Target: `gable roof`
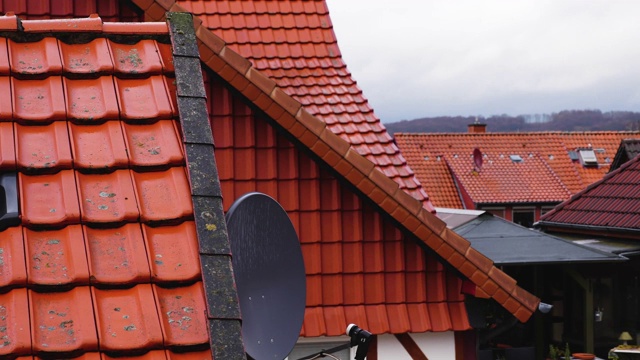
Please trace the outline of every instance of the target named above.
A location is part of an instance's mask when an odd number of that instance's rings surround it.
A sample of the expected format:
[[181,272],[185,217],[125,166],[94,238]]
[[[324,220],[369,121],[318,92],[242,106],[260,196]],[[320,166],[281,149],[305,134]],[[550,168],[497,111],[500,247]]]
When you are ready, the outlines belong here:
[[[214,203],[216,195],[199,187],[194,171],[207,164],[193,158],[192,148],[197,145],[184,136],[177,121],[195,120],[184,115],[183,96],[195,97],[184,85],[188,60],[170,43],[168,23],[104,23],[97,15],[82,19],[20,21],[11,14],[0,18],[0,82],[4,96],[0,106],[1,170],[11,199],[20,200],[20,211],[4,216],[1,224],[3,241],[0,266],[0,337],[0,355],[82,356],[93,360],[107,353],[114,356],[146,353],[148,357],[169,359],[212,358],[210,346],[223,358],[219,343],[244,355],[240,330],[239,313],[228,253],[211,251],[203,242],[212,238],[202,234],[202,220],[193,217],[202,202]],[[191,55],[193,72],[201,74],[197,53]],[[220,319],[225,320],[228,330],[219,328]],[[198,78],[187,74],[193,87]],[[211,269],[221,272],[212,281]],[[206,209],[215,214],[215,205]]]
[[[468,242],[447,228],[444,223],[434,216],[431,207],[423,207],[423,200],[417,200],[406,192],[398,183],[387,176],[342,137],[335,134],[327,123],[309,113],[301,103],[287,94],[271,79],[255,68],[252,63],[227,46],[225,41],[207,29],[205,25],[194,19],[201,59],[206,65],[273,120],[283,130],[320,161],[335,170],[336,174],[396,221],[409,233],[414,235],[420,243],[431,249],[439,256],[499,303],[521,321],[526,321],[537,308],[539,300],[516,285],[515,281],[494,266],[490,260],[471,247]],[[135,3],[142,8],[150,19],[160,19],[164,16],[162,12],[154,10],[154,6],[161,6],[164,10],[178,11],[184,9],[178,3],[154,2],[150,5],[146,2],[140,1]]]
[[438,216],[446,220],[449,227],[470,241],[473,246],[493,260],[495,264],[502,266],[510,265],[566,264],[627,261],[627,258],[577,244],[573,242],[524,227],[483,211],[438,208]]
[[538,225],[550,230],[568,231],[591,234],[616,234],[621,237],[627,237],[640,238],[640,154],[597,182],[589,186],[566,201],[562,203],[542,217]]
[[294,1],[228,1],[178,0],[177,4],[200,18],[202,25],[224,41],[226,46],[249,61],[253,68],[274,81],[283,92],[299,102],[308,113],[323,121],[328,129],[348,142],[354,150],[372,162],[384,174],[398,183],[402,189],[419,199],[425,201],[425,206],[431,210],[427,195],[395,144],[344,63],[333,29],[327,6],[324,0]]
[[623,139],[619,145],[618,150],[610,167],[610,171],[614,171],[628,161],[636,157],[640,152],[640,139]]
[[[194,23],[201,61],[240,94],[253,104],[255,109],[273,120],[274,125],[296,141],[299,146],[307,151],[320,162],[328,166],[342,179],[396,222],[409,234],[416,237],[419,244],[431,250],[503,306],[522,321],[526,321],[537,307],[538,299],[517,286],[515,281],[494,266],[491,261],[469,246],[468,242],[446,228],[442,222],[433,216],[431,206],[422,199],[417,202],[415,191],[408,195],[405,188],[411,192],[409,185],[396,182],[378,170],[378,166],[358,153],[344,138],[334,134],[326,123],[303,108],[301,103],[285,93],[275,82],[253,67],[249,61],[227,46],[224,40],[202,26],[201,19],[195,18]],[[144,12],[144,20],[155,21],[164,19],[166,11],[183,11],[183,7],[171,1],[159,1],[142,0],[133,2]],[[283,7],[287,2],[279,2]]]
[[[434,205],[441,207],[461,208],[460,203],[453,194],[459,193],[454,180],[448,181],[446,176],[440,177],[441,182],[425,182],[435,170],[442,167],[441,162],[446,161],[450,168],[451,175],[457,177],[460,182],[459,186],[477,203],[488,203],[559,202],[601,178],[607,172],[616,152],[617,146],[623,138],[640,138],[640,132],[606,132],[480,133],[401,133],[395,134],[396,141],[410,165],[422,181]],[[584,166],[578,161],[571,160],[569,152],[589,148],[594,149],[598,166]],[[472,154],[475,148],[479,149],[483,156],[483,164],[480,172],[476,170]],[[515,162],[510,159],[511,154],[521,157],[522,162]]]

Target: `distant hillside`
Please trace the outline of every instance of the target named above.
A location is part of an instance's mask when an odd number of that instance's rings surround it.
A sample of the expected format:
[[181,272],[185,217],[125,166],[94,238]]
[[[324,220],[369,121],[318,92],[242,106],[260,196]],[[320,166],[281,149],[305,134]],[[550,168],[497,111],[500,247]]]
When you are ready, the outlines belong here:
[[[477,121],[487,124],[487,132],[520,132],[543,131],[597,131],[610,130],[614,131],[633,130],[640,130],[640,113],[636,112],[615,111],[604,113],[598,110],[568,110],[548,115],[544,114],[511,116],[507,115],[495,115],[487,118],[479,117]],[[453,117],[444,116],[440,117],[431,117],[407,120],[391,123],[384,123],[390,133],[409,132],[467,132],[467,125],[475,121],[476,117],[465,117],[459,116]]]

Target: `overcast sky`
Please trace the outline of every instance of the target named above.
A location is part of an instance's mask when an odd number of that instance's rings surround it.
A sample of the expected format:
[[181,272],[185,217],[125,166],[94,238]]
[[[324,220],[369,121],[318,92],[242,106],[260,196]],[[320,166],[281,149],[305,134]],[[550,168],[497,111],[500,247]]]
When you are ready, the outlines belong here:
[[396,0],[327,0],[339,46],[349,69],[383,122],[439,115],[487,116],[504,113],[511,115],[555,112],[572,109],[588,109],[640,111],[640,1],[596,0]]

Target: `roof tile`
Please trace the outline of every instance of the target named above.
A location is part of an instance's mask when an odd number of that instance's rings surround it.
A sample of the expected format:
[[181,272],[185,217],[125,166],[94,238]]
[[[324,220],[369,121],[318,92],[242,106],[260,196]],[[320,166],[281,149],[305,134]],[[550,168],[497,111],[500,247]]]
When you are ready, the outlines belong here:
[[[158,227],[143,226],[144,237],[147,245],[148,259],[151,268],[152,282],[168,284],[189,281],[194,281],[200,278],[200,263],[197,244],[197,238],[195,224],[191,221],[186,221],[178,225]],[[174,240],[178,237],[185,239],[185,241],[177,242]]]
[[143,125],[124,124],[124,134],[132,167],[152,167],[172,165],[180,165],[185,161],[182,152],[174,122],[170,120],[160,120],[153,124]]
[[72,170],[62,170],[56,174],[31,176],[19,173],[19,186],[21,191],[20,204],[23,224],[39,226],[46,225],[57,225],[66,224],[79,221],[80,216],[78,200],[76,194],[74,174]]
[[115,78],[116,86],[121,117],[127,119],[138,120],[167,119],[172,117],[172,108],[168,96],[168,90],[164,83],[164,77],[160,75],[155,75],[145,79],[125,79]]
[[29,326],[29,304],[26,288],[19,288],[0,295],[0,336],[3,340],[4,346],[0,347],[0,355],[6,356],[28,354],[31,352],[32,341]]
[[35,231],[24,228],[24,234],[25,250],[28,280],[30,284],[40,285],[89,284],[89,274],[82,232],[80,225],[71,225],[59,230]]
[[148,74],[159,74],[162,69],[162,65],[158,53],[159,52],[153,40],[141,40],[135,44],[120,44],[112,41],[108,41],[109,48],[113,58],[113,63],[116,71],[125,74],[137,74],[141,73]]
[[69,124],[69,130],[74,166],[78,169],[85,171],[92,171],[109,170],[117,168],[126,168],[129,163],[126,147],[123,137],[120,122],[116,121],[108,121],[102,125],[85,126],[73,124]]
[[66,95],[66,107],[68,117],[80,121],[92,122],[101,120],[118,119],[119,115],[116,95],[113,80],[110,76],[103,76],[96,79],[73,80],[64,78],[63,82]]
[[129,349],[148,350],[160,347],[163,341],[160,323],[155,306],[148,306],[155,303],[151,285],[147,284],[141,284],[129,289],[103,290],[93,287],[91,288],[94,301],[94,311],[96,315],[96,322],[101,351],[121,351]]
[[84,232],[92,284],[118,284],[122,285],[148,282],[150,278],[149,266],[145,250],[143,238],[138,224],[127,224],[119,228],[110,228],[102,229],[83,227]]
[[72,160],[67,127],[64,122],[56,122],[46,126],[24,126],[17,124],[15,126],[16,150],[17,165],[21,170],[32,172],[37,170],[42,171],[56,171],[62,169],[71,169],[72,165]]
[[135,202],[135,197],[131,180],[131,175],[129,170],[118,170],[109,174],[83,174],[77,173],[76,176],[82,216],[81,215],[82,222],[93,223],[118,223],[136,221],[140,215]]
[[51,76],[41,80],[19,80],[15,78],[11,77],[11,83],[13,91],[13,114],[15,118],[29,122],[49,122],[53,120],[64,120],[66,115],[64,96],[61,78],[60,76]]
[[[141,215],[141,220],[145,222],[153,222],[180,219],[184,219],[192,216],[193,210],[190,193],[190,187],[184,169],[173,167],[168,170],[161,172],[147,172],[143,173],[133,172],[134,185],[136,193],[136,197]],[[170,208],[166,204],[174,204]]]
[[153,285],[154,294],[156,298],[158,310],[162,327],[164,344],[168,346],[185,346],[205,344],[209,341],[207,319],[205,315],[206,306],[205,303],[202,283],[199,282],[185,288],[163,288],[157,285]]
[[[2,96],[0,99],[0,121],[7,120],[11,119],[13,114],[11,96]],[[0,76],[0,92],[3,94],[12,94],[10,82],[10,78],[6,76]]]
[[11,64],[11,71],[16,75],[62,74],[62,66],[56,38],[47,37],[37,42],[16,42],[9,39],[8,44],[9,56]]
[[[9,288],[15,285],[26,285],[27,277],[24,248],[23,235],[21,227],[13,227],[6,230],[2,233],[4,239],[2,247],[2,261],[3,265],[0,268],[0,286],[4,288]],[[4,314],[0,316],[5,316]]]
[[113,71],[114,67],[109,50],[107,40],[103,38],[97,38],[87,43],[81,44],[67,44],[61,41],[59,43],[60,54],[64,73],[77,74],[98,74]]
[[31,319],[31,326],[33,333],[33,350],[37,352],[52,352],[56,353],[78,351],[94,351],[98,349],[98,342],[93,315],[91,295],[88,286],[82,286],[71,289],[67,292],[62,292],[39,293],[35,291],[29,291],[29,299]]

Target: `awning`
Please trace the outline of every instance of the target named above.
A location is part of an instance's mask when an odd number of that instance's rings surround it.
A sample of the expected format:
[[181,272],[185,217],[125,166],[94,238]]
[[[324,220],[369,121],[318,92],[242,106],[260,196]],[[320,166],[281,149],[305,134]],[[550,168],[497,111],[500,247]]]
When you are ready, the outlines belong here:
[[470,241],[471,245],[477,250],[492,260],[497,265],[523,265],[577,263],[627,261],[627,258],[613,253],[582,245],[531,229],[526,228],[493,215],[487,212],[437,208],[437,215],[458,234]]

